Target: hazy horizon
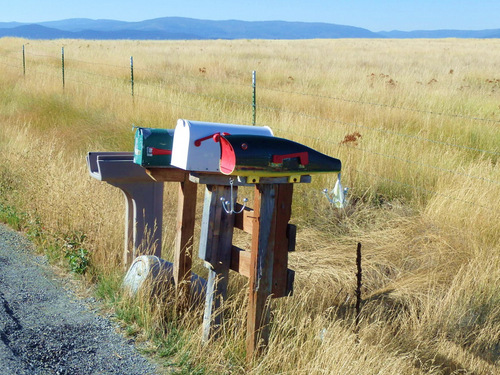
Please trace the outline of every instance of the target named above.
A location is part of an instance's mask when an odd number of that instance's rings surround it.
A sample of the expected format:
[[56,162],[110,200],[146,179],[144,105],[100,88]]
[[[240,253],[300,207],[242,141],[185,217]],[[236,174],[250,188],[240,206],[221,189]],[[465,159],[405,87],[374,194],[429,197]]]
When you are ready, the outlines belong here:
[[445,0],[437,2],[433,0],[411,1],[384,0],[375,2],[367,0],[325,2],[321,0],[311,0],[307,2],[279,0],[271,2],[262,0],[255,0],[251,2],[234,2],[227,0],[216,0],[210,3],[197,0],[187,0],[183,2],[176,2],[153,0],[142,2],[127,0],[111,0],[106,2],[91,0],[81,4],[69,3],[62,0],[28,0],[21,2],[9,2],[3,5],[0,22],[41,23],[76,18],[86,18],[96,20],[112,20],[134,22],[164,17],[183,17],[207,20],[276,21],[301,22],[318,22],[359,27],[375,32],[396,30],[403,31],[426,30],[480,30],[500,28],[500,2],[489,0],[478,3],[461,0]]

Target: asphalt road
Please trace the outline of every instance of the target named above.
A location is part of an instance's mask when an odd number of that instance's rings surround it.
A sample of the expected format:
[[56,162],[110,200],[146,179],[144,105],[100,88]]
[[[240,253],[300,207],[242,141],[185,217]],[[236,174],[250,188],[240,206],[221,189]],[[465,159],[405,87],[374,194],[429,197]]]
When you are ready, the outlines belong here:
[[90,310],[85,304],[64,287],[64,283],[52,273],[44,257],[33,255],[31,249],[32,245],[26,238],[0,224],[0,375],[29,375],[63,374],[74,375],[105,374],[142,375],[159,373],[153,364],[139,354],[132,343],[122,336],[118,334],[112,322]]

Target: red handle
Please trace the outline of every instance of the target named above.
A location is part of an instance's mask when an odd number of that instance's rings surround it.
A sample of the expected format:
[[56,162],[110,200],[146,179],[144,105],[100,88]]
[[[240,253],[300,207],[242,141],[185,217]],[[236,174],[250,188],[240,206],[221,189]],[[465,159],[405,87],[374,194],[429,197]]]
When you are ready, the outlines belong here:
[[223,136],[230,135],[230,133],[224,132],[218,132],[220,133],[215,133],[211,135],[198,139],[194,141],[194,145],[197,147],[200,147],[202,142],[211,138],[215,141],[214,142],[218,143],[219,141],[220,136],[223,135]]
[[307,165],[309,162],[308,156],[308,152],[306,150],[305,152],[301,152],[288,154],[280,155],[273,155],[272,162],[275,163],[283,163],[284,160],[287,159],[298,157],[301,165]]
[[156,148],[152,147],[148,147],[147,151],[148,155],[148,156],[165,155],[171,155],[173,151],[169,150]]

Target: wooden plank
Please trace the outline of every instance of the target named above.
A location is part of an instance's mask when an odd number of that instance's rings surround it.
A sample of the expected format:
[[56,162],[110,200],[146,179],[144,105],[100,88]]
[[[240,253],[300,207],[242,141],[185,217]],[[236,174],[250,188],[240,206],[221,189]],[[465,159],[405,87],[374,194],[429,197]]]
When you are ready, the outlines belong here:
[[[227,297],[227,289],[231,255],[232,241],[234,222],[234,215],[226,213],[222,207],[220,197],[228,198],[231,192],[229,186],[207,186],[202,224],[202,228],[200,242],[200,254],[204,254],[208,259],[209,275],[207,283],[207,292],[204,311],[202,340],[206,342],[218,336],[220,328],[223,322],[223,302]],[[236,187],[234,187],[234,197],[236,200]],[[206,249],[202,250],[203,245]]]
[[225,197],[230,193],[229,188],[223,190],[223,187],[211,185],[206,185],[205,192],[201,228],[199,248],[199,257],[203,260],[213,265],[217,263],[221,218],[224,211],[220,199],[221,197]]
[[250,361],[254,356],[258,355],[263,347],[267,345],[269,337],[269,325],[270,317],[269,300],[272,289],[273,255],[273,251],[275,239],[276,225],[275,205],[277,190],[277,185],[256,185],[255,191],[254,210],[255,219],[253,227],[251,258],[251,270],[249,284],[249,300],[247,318],[247,337],[246,341],[247,353],[247,360]]
[[[234,227],[243,231],[249,234],[252,234],[253,228],[254,217],[254,213],[252,209],[248,207],[244,207],[246,208],[240,213],[235,215]],[[235,211],[240,211],[243,206],[237,203],[235,206]]]
[[184,182],[189,175],[189,172],[179,168],[173,167],[167,167],[163,168],[149,168],[145,170],[155,181],[164,182]]
[[230,269],[246,277],[250,277],[251,255],[251,251],[246,251],[233,245],[232,247],[230,265]]
[[178,302],[181,310],[185,310],[188,306],[190,294],[190,288],[193,246],[194,230],[196,210],[197,185],[189,181],[188,175],[185,173],[183,182],[179,183],[175,245],[173,274],[177,290]]
[[215,309],[220,307],[220,294],[217,293],[217,272],[207,263],[207,267],[209,268],[207,281],[206,292],[205,307],[203,319],[202,332],[202,341],[206,343],[212,338],[214,338],[216,325],[220,325],[221,321],[220,318],[214,316]]
[[221,173],[213,172],[190,172],[190,180],[195,183],[209,185],[226,186],[230,186],[230,179],[233,179],[233,186],[251,186],[246,184],[246,182],[242,182],[237,176],[232,176],[222,175]]
[[287,229],[287,231],[286,235],[288,239],[288,252],[292,252],[295,251],[296,243],[296,236],[297,230],[296,225],[292,224],[288,224]]
[[273,298],[279,298],[287,295],[287,283],[288,279],[287,274],[289,244],[288,233],[288,222],[291,216],[291,211],[293,192],[293,184],[277,185],[276,210],[276,229],[274,246],[273,250],[274,254],[273,269],[273,281],[272,290]]
[[[251,271],[251,251],[246,251],[238,247],[233,245],[231,255],[230,269],[246,277],[250,277]],[[286,295],[289,296],[293,294],[293,288],[295,273],[293,270],[287,269],[286,291]]]

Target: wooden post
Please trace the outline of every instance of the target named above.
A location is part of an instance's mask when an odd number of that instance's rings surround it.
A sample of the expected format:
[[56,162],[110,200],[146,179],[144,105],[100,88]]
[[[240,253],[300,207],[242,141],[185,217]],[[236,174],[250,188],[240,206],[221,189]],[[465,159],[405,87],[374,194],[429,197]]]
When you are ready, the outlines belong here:
[[272,288],[272,274],[273,270],[275,234],[276,224],[275,205],[277,190],[277,185],[271,184],[255,185],[254,212],[255,220],[253,227],[249,289],[249,301],[247,319],[247,360],[251,360],[254,356],[258,354],[261,348],[267,344],[269,336],[269,332],[270,310],[269,305]]
[[289,279],[288,274],[290,272],[287,268],[288,264],[289,240],[288,235],[289,221],[291,217],[291,213],[293,193],[293,184],[279,184],[277,187],[277,194],[275,207],[276,223],[274,250],[273,275],[273,280],[272,291],[273,297],[284,297],[289,291],[288,283]]
[[252,232],[252,243],[250,273],[250,285],[247,327],[247,360],[251,360],[255,356],[267,345],[269,337],[270,307],[270,299],[273,294],[280,297],[286,295],[288,289],[288,280],[287,261],[289,246],[287,235],[288,222],[291,215],[291,206],[293,191],[293,184],[263,184],[256,185],[254,203],[254,222]]
[[[232,240],[235,215],[226,213],[222,207],[221,197],[227,200],[231,194],[231,187],[227,186],[211,185],[206,185],[205,197],[200,240],[199,256],[206,261],[209,269],[207,284],[205,308],[203,323],[203,333],[202,338],[203,342],[207,342],[211,339],[217,337],[220,328],[222,324],[222,308],[224,299],[227,297],[227,289],[232,247]],[[234,199],[236,199],[236,193],[233,193]]]
[[192,254],[196,208],[197,185],[189,181],[189,175],[185,173],[184,181],[179,183],[177,216],[175,249],[174,258],[174,268],[173,272],[175,284],[177,289],[179,311],[185,311],[189,305],[191,272],[192,262]]

